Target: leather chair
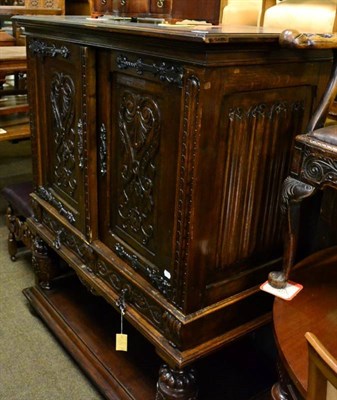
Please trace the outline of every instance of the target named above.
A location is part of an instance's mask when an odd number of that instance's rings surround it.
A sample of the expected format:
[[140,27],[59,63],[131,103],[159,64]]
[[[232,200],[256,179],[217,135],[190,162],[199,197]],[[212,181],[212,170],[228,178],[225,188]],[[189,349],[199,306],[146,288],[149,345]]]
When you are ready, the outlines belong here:
[[222,16],[222,24],[227,25],[250,25],[257,26],[258,24],[261,11],[263,4],[263,0],[228,0],[224,2],[224,6]]
[[273,0],[274,5],[271,7],[271,0],[266,0],[269,4],[265,7],[265,11],[261,21],[261,25],[268,28],[270,27],[277,28],[281,30],[286,29],[294,29],[306,32],[333,32],[337,31],[337,0],[326,0],[322,1],[318,0]]
[[[337,241],[336,221],[333,214],[336,210],[336,197],[330,196],[327,203],[316,208],[314,199],[322,200],[326,194],[334,194],[337,187],[337,125],[326,125],[326,118],[331,104],[337,93],[337,34],[304,34],[294,31],[285,31],[281,36],[281,43],[288,47],[301,48],[306,52],[309,48],[332,50],[334,58],[330,80],[324,95],[317,109],[313,114],[305,133],[296,136],[293,148],[292,162],[289,175],[284,182],[282,192],[282,207],[286,218],[285,247],[282,270],[271,272],[268,278],[269,284],[277,290],[287,290],[289,279],[301,284],[303,288],[290,302],[277,297],[274,302],[273,317],[275,338],[280,358],[279,367],[279,382],[272,388],[272,398],[277,400],[302,399],[321,400],[323,391],[318,396],[316,384],[309,382],[313,379],[322,379],[313,377],[317,372],[312,365],[308,370],[308,352],[305,339],[306,331],[313,332],[326,347],[325,352],[311,334],[306,336],[309,340],[309,354],[312,363],[318,359],[318,354],[331,354],[330,360],[337,357],[336,339],[337,335]],[[316,210],[320,216],[324,209],[328,209],[327,216],[330,225],[334,227],[328,246],[323,246],[325,238],[317,248],[313,246],[308,255],[301,259],[299,252],[299,243],[303,244],[302,238],[307,232],[300,226],[307,221],[308,214],[313,215]],[[310,232],[310,240],[315,232]],[[320,349],[320,353],[315,354],[316,349]]]

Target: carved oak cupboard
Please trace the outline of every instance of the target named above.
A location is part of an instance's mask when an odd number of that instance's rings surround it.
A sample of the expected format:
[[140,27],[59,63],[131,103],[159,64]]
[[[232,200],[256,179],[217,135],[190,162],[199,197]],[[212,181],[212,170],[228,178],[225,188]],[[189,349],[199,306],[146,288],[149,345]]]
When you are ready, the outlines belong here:
[[70,266],[84,286],[93,293],[104,298],[152,344],[165,365],[160,369],[156,399],[197,399],[197,386],[191,364],[227,343],[269,321],[272,298],[259,290],[259,285],[281,261],[281,220],[279,210],[279,194],[283,178],[287,175],[292,137],[305,126],[311,109],[321,94],[331,68],[331,53],[324,51],[303,52],[281,49],[278,43],[278,34],[242,27],[238,31],[230,27],[196,28],[173,28],[127,23],[97,22],[81,17],[46,18],[40,17],[16,17],[27,31],[29,83],[34,160],[35,191],[32,195],[34,215],[28,222],[34,239],[33,259],[38,284],[25,292],[31,303],[108,398],[135,398],[129,393],[114,397],[122,385],[116,384],[115,365],[101,366],[97,360],[97,342],[90,351],[78,337],[94,328],[82,329],[80,311],[68,319],[77,326],[71,330],[51,299],[57,295],[64,306],[66,297],[58,294],[68,285],[61,259]]

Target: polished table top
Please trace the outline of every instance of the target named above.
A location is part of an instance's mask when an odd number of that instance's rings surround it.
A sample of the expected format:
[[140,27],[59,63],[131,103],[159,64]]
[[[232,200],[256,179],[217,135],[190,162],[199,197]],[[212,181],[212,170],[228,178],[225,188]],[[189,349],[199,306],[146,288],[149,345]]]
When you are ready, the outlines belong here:
[[73,29],[84,28],[89,30],[114,32],[140,36],[147,36],[203,43],[208,44],[241,43],[242,42],[250,43],[263,42],[278,42],[279,37],[281,30],[278,29],[244,25],[231,25],[191,24],[184,25],[168,23],[163,23],[159,24],[155,23],[133,22],[127,19],[124,20],[114,19],[112,17],[92,18],[85,16],[15,16],[13,19],[18,21],[22,25],[26,27],[33,26],[38,23],[40,27],[46,26],[49,27],[62,25]]
[[307,343],[304,336],[307,331],[313,332],[332,355],[337,359],[337,248],[335,247],[324,251],[317,253],[299,264],[299,269],[294,272],[291,278],[298,283],[302,284],[303,288],[293,300],[287,301],[279,298],[275,299],[273,312],[275,336],[276,341],[283,364],[296,387],[304,398],[307,388],[307,380],[308,358]]

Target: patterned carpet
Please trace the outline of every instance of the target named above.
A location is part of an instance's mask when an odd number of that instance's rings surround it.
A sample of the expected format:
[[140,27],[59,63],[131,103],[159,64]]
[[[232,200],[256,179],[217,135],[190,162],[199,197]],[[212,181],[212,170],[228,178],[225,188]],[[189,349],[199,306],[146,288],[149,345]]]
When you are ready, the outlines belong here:
[[29,253],[21,254],[16,262],[10,261],[7,251],[7,230],[4,226],[2,218],[0,230],[0,398],[4,400],[101,400],[102,398],[95,389],[41,321],[30,312],[25,298],[21,289],[34,285],[34,280]]

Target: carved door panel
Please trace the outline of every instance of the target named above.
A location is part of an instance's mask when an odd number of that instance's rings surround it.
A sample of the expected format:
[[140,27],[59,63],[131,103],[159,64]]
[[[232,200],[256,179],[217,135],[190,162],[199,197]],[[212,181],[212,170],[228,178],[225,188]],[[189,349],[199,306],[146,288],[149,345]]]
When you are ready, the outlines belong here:
[[267,265],[282,256],[282,224],[280,207],[282,183],[289,171],[290,154],[294,135],[298,132],[302,132],[312,105],[312,88],[308,86],[298,86],[293,88],[284,88],[251,92],[236,93],[223,96],[219,124],[219,137],[217,169],[221,189],[217,191],[217,197],[213,196],[218,224],[217,229],[210,229],[208,233],[205,226],[202,233],[210,239],[213,235],[216,248],[211,254],[217,257],[208,262],[209,285],[207,287],[207,302],[214,302],[225,296],[229,296],[246,289],[250,285],[256,285],[262,280],[256,268],[261,268],[263,274],[267,275]]
[[[102,89],[100,111],[100,140],[99,215],[100,239],[138,272],[151,282],[154,286],[166,293],[170,290],[170,280],[173,257],[174,212],[177,182],[177,161],[179,137],[182,69],[176,66],[138,57],[113,54],[109,61],[109,53],[101,57],[99,85]],[[164,67],[159,73],[159,66]],[[109,83],[109,90],[105,90]]]
[[[84,233],[89,234],[90,228],[85,221],[89,219],[88,210],[89,201],[85,181],[92,158],[88,161],[87,148],[92,148],[93,144],[88,144],[87,133],[94,120],[94,109],[90,103],[93,102],[94,78],[94,56],[87,48],[66,43],[45,40],[41,41],[32,39],[29,43],[29,51],[32,57],[30,62],[33,70],[37,75],[36,97],[32,102],[37,111],[33,114],[38,116],[34,122],[35,126],[34,130],[39,137],[40,148],[38,150],[41,165],[37,166],[37,192],[41,198],[57,209],[60,215],[73,225]],[[91,108],[90,121],[86,111]],[[78,65],[82,66],[80,71]],[[39,62],[42,58],[43,62]]]

